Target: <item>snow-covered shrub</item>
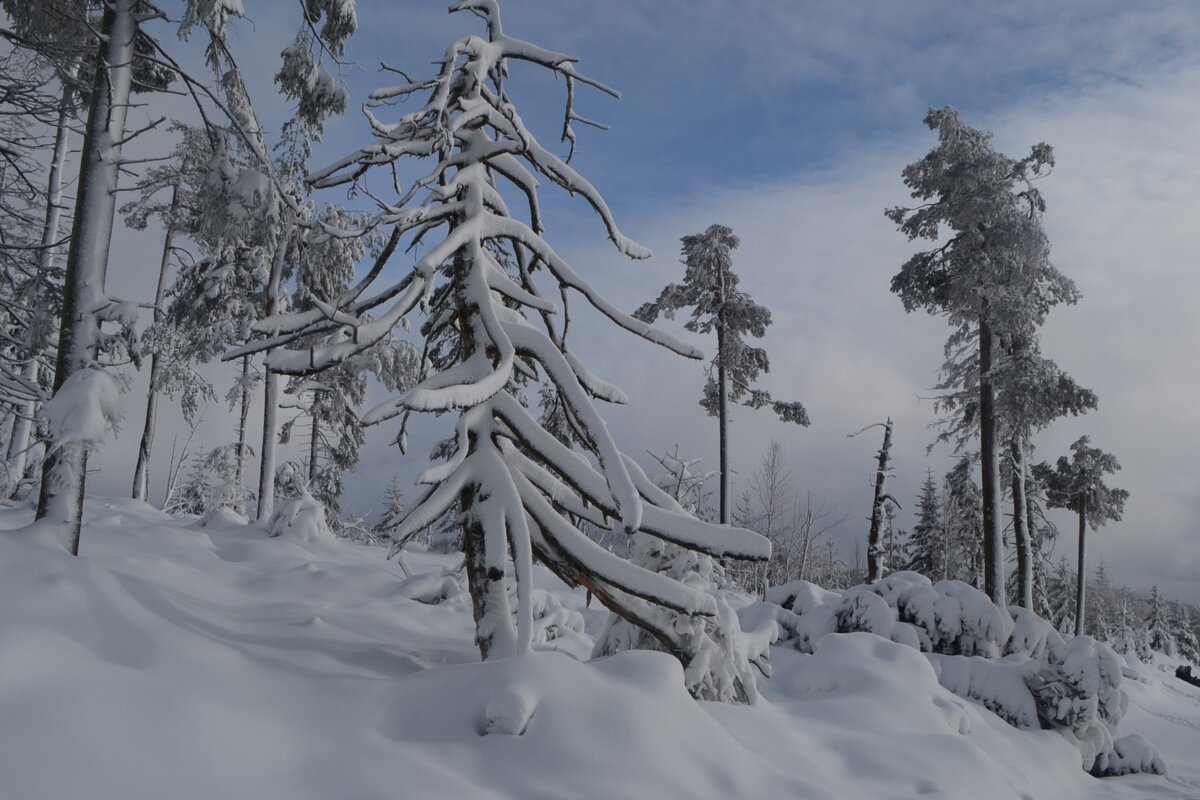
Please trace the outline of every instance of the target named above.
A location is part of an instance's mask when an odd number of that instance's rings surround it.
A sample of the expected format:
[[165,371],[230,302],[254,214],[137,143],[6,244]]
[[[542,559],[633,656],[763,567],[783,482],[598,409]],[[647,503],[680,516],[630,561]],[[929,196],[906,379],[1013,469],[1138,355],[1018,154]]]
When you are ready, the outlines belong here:
[[687,688],[697,699],[746,703],[755,702],[757,689],[751,665],[756,664],[765,670],[766,656],[770,643],[775,639],[773,623],[768,621],[748,635],[743,632],[738,616],[724,598],[724,592],[717,587],[719,568],[710,557],[663,541],[655,537],[639,533],[633,536],[630,559],[638,566],[672,578],[688,587],[711,597],[717,610],[716,618],[680,618],[675,621],[675,632],[684,646],[678,650],[665,644],[649,631],[613,614],[604,630],[596,641],[593,656],[609,655],[626,650],[658,650],[675,654],[683,663]]
[[278,469],[276,477],[276,484],[279,500],[268,524],[268,535],[273,538],[280,537],[306,542],[321,539],[331,539],[334,535],[327,524],[324,506],[310,494],[299,466],[289,461]]
[[561,639],[575,639],[584,634],[585,626],[583,617],[578,611],[564,606],[558,596],[543,589],[534,589],[531,598],[533,621],[533,642],[542,644]]
[[742,609],[739,615],[745,625],[774,621],[780,638],[802,652],[813,654],[821,637],[834,633],[869,632],[926,652],[943,687],[990,710],[1016,727],[1054,729],[1078,747],[1084,768],[1099,776],[1140,771],[1159,773],[1166,771],[1161,758],[1151,745],[1137,738],[1119,738],[1118,727],[1128,700],[1121,687],[1121,660],[1111,648],[1083,635],[1064,640],[1049,622],[1022,608],[1000,609],[978,590],[957,580],[933,583],[919,574],[900,571],[872,584],[857,586],[840,595],[800,581],[768,591],[766,601]]
[[430,605],[436,605],[461,598],[466,592],[465,583],[459,567],[454,567],[449,569],[413,575],[403,580],[397,587],[397,594],[415,601]]

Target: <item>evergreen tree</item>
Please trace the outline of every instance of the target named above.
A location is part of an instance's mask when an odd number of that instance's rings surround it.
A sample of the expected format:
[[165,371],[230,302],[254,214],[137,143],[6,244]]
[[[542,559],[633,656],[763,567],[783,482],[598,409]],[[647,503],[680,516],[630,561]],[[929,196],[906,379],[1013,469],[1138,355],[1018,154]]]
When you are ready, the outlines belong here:
[[1154,585],[1147,606],[1147,612],[1145,618],[1145,629],[1149,637],[1150,649],[1169,655],[1174,655],[1176,643],[1172,634],[1172,626],[1168,619],[1166,605],[1160,597],[1157,585]]
[[[420,93],[426,100],[390,124],[371,116],[376,141],[312,176],[317,188],[368,181],[378,173],[393,188],[393,166],[403,155],[428,159],[429,170],[391,202],[382,202],[358,233],[380,228],[417,237],[428,249],[400,278],[371,294],[365,293],[385,272],[382,264],[327,306],[258,323],[270,370],[303,377],[340,364],[383,340],[418,304],[429,317],[422,331],[428,346],[449,340],[454,360],[363,417],[369,425],[408,413],[458,411],[448,459],[429,468],[422,479],[430,488],[414,503],[393,536],[400,545],[459,503],[467,575],[480,653],[488,661],[527,651],[532,644],[532,561],[535,556],[571,585],[584,585],[608,607],[647,631],[684,664],[690,689],[703,697],[734,699],[754,696],[744,652],[727,644],[736,636],[736,616],[722,614],[712,596],[668,575],[637,566],[599,548],[574,522],[581,519],[631,536],[639,532],[709,556],[766,559],[770,544],[753,533],[700,522],[651,482],[635,462],[619,452],[593,402],[625,402],[622,391],[588,371],[566,345],[566,308],[542,294],[546,280],[555,286],[555,300],[577,294],[620,327],[687,356],[698,352],[612,307],[546,242],[538,198],[538,179],[583,195],[599,214],[612,241],[623,254],[640,259],[650,254],[620,233],[600,193],[568,164],[543,147],[515,109],[506,84],[510,58],[544,69],[568,82],[566,126],[573,142],[575,84],[600,85],[576,72],[574,60],[504,34],[496,0],[460,0],[450,10],[473,12],[486,21],[486,34],[465,36],[450,45],[435,77],[373,92],[375,108]],[[584,458],[543,429],[527,408],[522,381],[551,383],[584,437]],[[527,221],[509,209],[509,194],[526,199]],[[515,626],[509,591],[510,555],[516,590]]]
[[1073,510],[1078,516],[1078,557],[1075,632],[1077,636],[1085,631],[1086,591],[1085,535],[1088,524],[1095,530],[1110,520],[1119,521],[1129,494],[1126,490],[1108,487],[1103,479],[1106,474],[1113,474],[1121,468],[1115,457],[1088,445],[1089,439],[1085,435],[1072,444],[1072,458],[1060,457],[1054,470],[1043,462],[1034,468],[1035,475],[1047,488],[1048,506]]
[[948,577],[948,543],[942,515],[942,506],[933,477],[933,471],[929,469],[918,500],[916,509],[917,519],[908,540],[906,569],[917,571],[935,581]]
[[1059,632],[1068,635],[1075,629],[1074,592],[1076,578],[1064,556],[1055,563],[1046,579],[1046,606],[1040,610],[1040,615],[1049,620]]
[[661,315],[671,320],[680,308],[691,308],[691,318],[685,325],[686,330],[703,334],[716,332],[718,352],[708,366],[708,374],[701,403],[709,415],[718,417],[719,426],[720,521],[729,525],[731,512],[728,453],[728,402],[735,402],[755,409],[768,406],[784,421],[806,426],[810,423],[807,412],[799,402],[774,401],[768,391],[752,388],[760,374],[769,372],[769,362],[765,349],[747,344],[744,337],[762,338],[771,322],[770,311],[739,290],[740,277],[732,270],[732,252],[740,243],[730,228],[715,224],[702,233],[683,237],[684,283],[667,285],[655,301],[644,303],[633,316],[650,324]]
[[982,522],[982,497],[978,486],[972,478],[973,466],[968,456],[963,456],[946,476],[943,492],[944,509],[943,518],[948,566],[948,577],[964,581],[981,589],[983,574],[983,548],[980,533]]
[[1171,635],[1175,642],[1177,652],[1179,657],[1191,662],[1195,668],[1200,668],[1200,640],[1193,625],[1190,608],[1185,604],[1176,602],[1173,606],[1171,618]]
[[982,475],[984,583],[986,593],[997,605],[1004,605],[1004,561],[1000,511],[999,450],[1000,422],[996,405],[998,359],[1003,341],[1032,336],[1052,305],[1077,299],[1076,287],[1049,263],[1049,246],[1040,222],[1045,203],[1032,181],[1054,162],[1050,146],[1037,144],[1024,159],[1015,160],[992,150],[989,133],[968,127],[953,108],[930,109],[924,123],[938,134],[939,146],[903,171],[904,182],[922,204],[914,208],[895,207],[885,213],[911,239],[940,240],[948,230],[950,239],[936,248],[910,257],[890,285],[909,312],[919,308],[946,317],[952,329],[945,347],[946,358],[938,388],[944,392],[937,404],[949,417],[942,435],[960,449],[978,432]]

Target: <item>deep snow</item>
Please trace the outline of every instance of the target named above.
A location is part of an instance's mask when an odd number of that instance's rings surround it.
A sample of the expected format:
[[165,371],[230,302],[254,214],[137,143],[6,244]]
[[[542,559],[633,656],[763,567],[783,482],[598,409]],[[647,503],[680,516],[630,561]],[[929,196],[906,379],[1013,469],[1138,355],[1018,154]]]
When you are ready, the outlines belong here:
[[[685,693],[679,663],[661,653],[633,652],[581,663],[607,613],[537,567],[537,586],[583,616],[584,632],[570,628],[575,617],[542,598],[561,635],[513,661],[481,665],[473,647],[469,602],[433,574],[419,586],[385,557],[386,549],[327,539],[268,538],[264,528],[223,520],[173,519],[140,502],[88,500],[80,557],[75,559],[19,529],[32,518],[29,509],[0,509],[0,792],[16,799],[261,798],[364,800],[371,798],[968,798],[1200,798],[1200,690],[1174,679],[1171,662],[1129,665],[1138,678],[1124,681],[1131,702],[1121,732],[1142,734],[1162,750],[1170,775],[1096,779],[1081,771],[1076,748],[1054,732],[1017,730],[990,712],[942,689],[927,656],[868,633],[825,636],[810,656],[785,647],[772,647],[773,678],[759,680],[762,697],[754,707],[695,702]],[[405,551],[406,567],[419,576],[452,567],[453,557]],[[520,736],[480,734],[510,724],[525,732]],[[447,597],[435,606],[409,598],[423,593]]]

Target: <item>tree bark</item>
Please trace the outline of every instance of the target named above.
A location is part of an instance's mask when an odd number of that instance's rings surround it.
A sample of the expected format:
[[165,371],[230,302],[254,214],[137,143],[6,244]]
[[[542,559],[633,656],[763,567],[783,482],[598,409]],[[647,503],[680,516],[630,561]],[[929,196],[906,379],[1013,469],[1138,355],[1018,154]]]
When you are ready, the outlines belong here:
[[[95,366],[100,328],[98,313],[107,303],[104,288],[114,219],[121,150],[130,95],[136,35],[138,0],[111,0],[105,6],[101,28],[102,36],[97,58],[81,158],[80,176],[64,285],[63,305],[54,383],[55,394],[77,372]],[[60,444],[47,454],[36,517],[56,523],[65,535],[67,549],[77,556],[86,476],[87,450],[80,442]]]
[[[278,409],[279,376],[265,367],[264,384],[264,409],[260,469],[256,518],[260,520],[268,518],[273,512],[275,460],[278,423],[277,413]],[[267,291],[267,302],[266,313],[269,318],[278,312],[283,267],[287,252],[291,244],[291,236],[284,236],[274,256]]]
[[319,439],[320,433],[319,422],[314,408],[311,412],[310,439],[308,474],[308,479],[310,488],[315,485],[318,471],[319,449]]
[[[148,496],[149,463],[153,442],[156,416],[158,393],[156,386],[159,369],[159,355],[152,352],[150,361],[149,386],[143,431],[139,447],[132,489],[132,497],[136,500],[146,501]],[[155,323],[160,323],[164,319],[163,303],[165,299],[166,280],[175,230],[175,218],[178,211],[179,199],[179,188],[176,184],[172,190],[172,196],[167,218],[167,223],[156,288],[153,313]]]
[[889,456],[892,440],[893,423],[889,416],[886,422],[882,447],[878,453],[877,469],[867,549],[868,569],[867,582],[872,583],[882,577],[882,573],[885,568],[880,534],[885,498],[886,480]]
[[242,372],[236,465],[236,484],[239,488],[244,485],[243,479],[246,456],[246,429],[251,397],[250,385],[248,380],[250,369],[250,355],[245,355],[242,359]]
[[1033,610],[1033,558],[1031,542],[1030,522],[1026,512],[1028,507],[1025,488],[1025,461],[1023,447],[1019,439],[1015,436],[1011,441],[1011,450],[1013,466],[1012,490],[1014,533],[1017,552],[1018,570],[1018,604],[1026,609]]
[[1075,635],[1083,635],[1085,628],[1086,588],[1085,548],[1086,516],[1083,496],[1079,500],[1078,516],[1079,520],[1078,529],[1078,561],[1077,578]]
[[983,516],[984,590],[993,603],[1002,607],[1006,606],[1005,598],[1003,546],[1000,525],[998,443],[994,391],[991,374],[993,350],[992,334],[987,315],[987,305],[985,300],[979,326],[980,421]]
[[[70,130],[71,90],[64,84],[59,107],[53,148],[48,170],[46,208],[38,267],[40,282],[53,266],[61,223],[63,174],[68,147]],[[26,469],[37,403],[31,400],[21,404],[15,417],[7,455],[10,472],[15,477],[14,488],[18,486]],[[39,352],[32,350],[25,355],[29,358],[24,371],[24,376],[32,385],[37,383],[39,364],[38,360]]]
[[725,297],[725,277],[724,270],[719,270],[717,290],[718,294],[717,355],[718,378],[719,452],[720,499],[720,520],[723,525],[731,524],[729,493],[728,422],[728,388],[726,370],[725,336],[726,332]]

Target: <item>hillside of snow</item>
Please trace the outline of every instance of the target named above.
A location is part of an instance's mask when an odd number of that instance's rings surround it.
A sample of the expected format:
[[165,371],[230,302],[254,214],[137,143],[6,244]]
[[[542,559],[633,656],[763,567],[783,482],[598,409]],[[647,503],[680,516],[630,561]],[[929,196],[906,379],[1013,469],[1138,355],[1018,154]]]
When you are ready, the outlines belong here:
[[[1055,732],[1021,730],[941,687],[928,657],[868,632],[824,636],[811,656],[783,646],[771,648],[772,678],[759,680],[762,697],[754,707],[696,702],[684,690],[681,666],[664,653],[632,652],[586,661],[608,613],[538,567],[544,624],[556,629],[530,656],[483,666],[475,651],[469,599],[443,580],[455,557],[406,551],[407,578],[385,549],[333,539],[269,539],[263,529],[231,519],[175,519],[139,502],[88,500],[80,558],[73,558],[22,529],[33,517],[27,508],[0,508],[0,797],[28,800],[86,797],[91,800],[253,798],[367,800],[373,798],[886,798],[1047,799],[1200,798],[1200,690],[1173,677],[1173,663],[1127,663],[1128,709],[1121,732],[1140,734],[1160,748],[1170,774],[1097,779],[1080,770],[1078,750]],[[515,720],[520,736],[481,735],[498,721]]]

